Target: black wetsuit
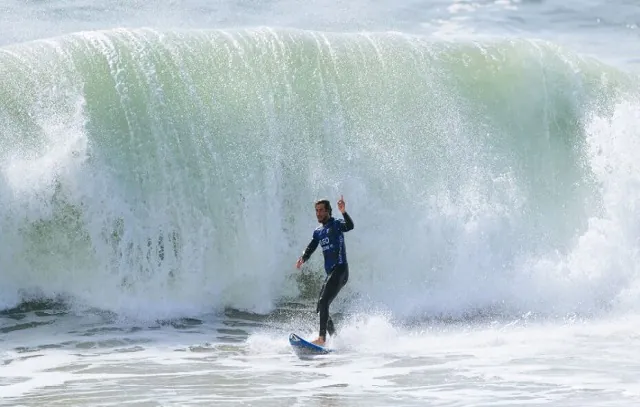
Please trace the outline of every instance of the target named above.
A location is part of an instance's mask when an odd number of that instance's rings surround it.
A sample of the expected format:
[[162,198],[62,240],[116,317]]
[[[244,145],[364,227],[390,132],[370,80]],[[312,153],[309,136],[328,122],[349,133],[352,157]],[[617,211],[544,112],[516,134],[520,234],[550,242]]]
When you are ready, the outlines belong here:
[[340,220],[330,217],[327,222],[315,229],[311,241],[302,255],[302,259],[306,262],[317,247],[319,243],[322,247],[324,258],[324,266],[327,276],[323,285],[320,293],[317,307],[317,311],[320,315],[320,328],[319,335],[325,339],[327,331],[332,336],[335,332],[335,327],[329,315],[329,306],[341,289],[348,282],[349,272],[343,232],[351,231],[354,227],[353,221],[346,212],[343,215],[345,220]]

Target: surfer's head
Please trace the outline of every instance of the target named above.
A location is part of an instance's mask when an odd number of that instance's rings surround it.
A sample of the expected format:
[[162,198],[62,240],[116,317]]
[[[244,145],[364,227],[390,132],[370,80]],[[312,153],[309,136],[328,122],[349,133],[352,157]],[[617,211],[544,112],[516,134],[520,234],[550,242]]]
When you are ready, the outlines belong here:
[[323,199],[324,200],[319,200],[315,202],[315,206],[317,219],[319,223],[325,223],[330,217],[332,213],[332,209],[329,200]]

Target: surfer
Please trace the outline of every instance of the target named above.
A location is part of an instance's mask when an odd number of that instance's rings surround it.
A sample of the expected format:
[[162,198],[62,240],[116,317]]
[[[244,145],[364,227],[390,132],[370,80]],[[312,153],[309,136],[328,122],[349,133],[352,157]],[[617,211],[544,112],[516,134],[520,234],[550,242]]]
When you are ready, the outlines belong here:
[[332,337],[335,332],[334,324],[329,314],[329,306],[339,292],[347,283],[349,274],[344,237],[343,233],[354,229],[354,223],[346,211],[344,200],[342,194],[337,203],[339,209],[343,216],[344,220],[335,219],[332,215],[332,209],[329,200],[319,200],[315,202],[316,217],[320,225],[313,232],[312,239],[301,256],[297,261],[296,265],[298,269],[308,260],[320,243],[323,251],[325,271],[327,275],[319,296],[316,313],[319,313],[320,320],[319,337],[311,343],[322,346],[325,344],[327,331]]

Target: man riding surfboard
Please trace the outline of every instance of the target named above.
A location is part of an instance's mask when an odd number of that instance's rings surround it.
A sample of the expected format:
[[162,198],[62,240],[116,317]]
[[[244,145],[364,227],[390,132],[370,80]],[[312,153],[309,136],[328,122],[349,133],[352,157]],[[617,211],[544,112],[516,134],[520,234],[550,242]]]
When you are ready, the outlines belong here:
[[306,262],[320,244],[323,251],[325,272],[327,276],[320,292],[317,308],[320,318],[319,337],[311,342],[321,346],[325,345],[327,332],[333,336],[335,332],[334,324],[329,314],[329,306],[340,291],[347,284],[349,274],[344,237],[343,233],[352,230],[354,226],[353,221],[346,211],[344,200],[342,194],[337,203],[339,209],[343,216],[344,220],[335,219],[332,215],[332,209],[329,200],[319,200],[315,202],[316,217],[320,225],[313,232],[312,239],[301,256],[297,261],[296,265],[298,269]]

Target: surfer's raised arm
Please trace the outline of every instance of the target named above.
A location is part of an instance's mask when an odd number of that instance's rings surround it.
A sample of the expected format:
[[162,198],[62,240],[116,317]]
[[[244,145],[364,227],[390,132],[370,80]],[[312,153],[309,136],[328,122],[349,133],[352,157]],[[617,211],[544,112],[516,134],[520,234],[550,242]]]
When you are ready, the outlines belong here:
[[343,197],[342,194],[339,201],[338,199],[338,208],[342,214],[344,219],[344,222],[340,222],[340,227],[343,232],[346,232],[351,230],[354,229],[354,225],[353,221],[349,215],[346,211],[346,205]]

